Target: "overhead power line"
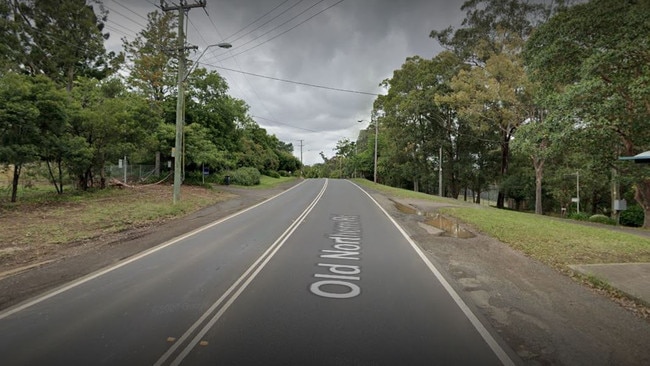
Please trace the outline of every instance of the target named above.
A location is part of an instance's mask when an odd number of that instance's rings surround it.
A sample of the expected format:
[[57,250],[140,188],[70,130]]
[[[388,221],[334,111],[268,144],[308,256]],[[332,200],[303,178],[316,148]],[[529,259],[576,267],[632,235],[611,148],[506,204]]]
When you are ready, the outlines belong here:
[[113,2],[123,8],[137,16],[145,21],[149,22],[148,21],[148,19],[140,14],[134,11],[125,5],[116,0],[113,0]]
[[[259,29],[277,18],[302,2],[304,0],[301,0],[281,12],[275,16],[264,23],[242,35],[231,41],[233,42],[240,39],[249,34]],[[238,31],[225,38],[229,39],[237,34],[241,32],[250,26],[271,13],[284,4],[290,0],[286,0],[265,14],[261,16]]]
[[297,127],[297,126],[281,122],[262,117],[253,115],[250,117],[263,120],[274,123],[274,124],[278,124],[286,126],[293,128],[315,133],[319,133],[322,131],[318,131],[305,128],[301,127]]
[[[340,0],[335,3],[321,10],[302,21],[290,28],[260,43],[242,51],[234,54],[232,54],[217,61],[220,62],[232,58],[244,53],[252,50],[273,40],[287,33],[303,24],[324,12],[343,2],[344,0]],[[279,26],[275,27],[262,35],[242,45],[238,46],[239,47],[248,44],[257,39],[265,35],[283,25],[289,22],[287,21]],[[304,11],[298,15],[290,19],[289,21],[294,19],[298,16],[304,13]],[[320,0],[317,4],[321,2]]]
[[104,7],[110,11],[114,12],[114,13],[119,15],[137,25],[141,27],[146,28],[146,26],[141,23],[118,11],[108,6],[104,5]]
[[374,96],[378,96],[381,94],[340,88],[331,87],[320,85],[302,82],[295,81],[284,79],[263,75],[258,74],[224,67],[211,64],[205,64],[215,68],[224,70],[262,78],[294,84],[317,88],[341,92],[351,93],[365,95]]

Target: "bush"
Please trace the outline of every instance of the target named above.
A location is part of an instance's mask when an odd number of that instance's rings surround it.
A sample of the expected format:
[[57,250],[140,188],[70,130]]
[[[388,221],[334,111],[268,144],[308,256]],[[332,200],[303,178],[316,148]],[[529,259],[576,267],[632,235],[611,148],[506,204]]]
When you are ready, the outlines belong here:
[[281,176],[278,172],[274,171],[266,171],[265,174],[266,175],[270,177],[275,178],[277,179],[281,177]]
[[604,215],[600,214],[597,214],[590,217],[589,216],[589,221],[592,222],[610,225],[616,225],[616,221]]
[[642,227],[644,220],[644,212],[642,208],[638,205],[630,205],[627,210],[620,212],[620,224],[625,226],[636,227]]
[[[183,184],[206,187],[207,188],[211,187],[210,183],[214,183],[215,177],[213,174],[203,177],[202,172],[198,171],[194,171],[190,172],[186,172],[185,177]],[[173,181],[173,176],[172,179]]]
[[586,213],[574,213],[576,212],[568,214],[568,218],[571,219],[581,221],[589,221],[590,216]]
[[222,176],[230,176],[230,180],[231,184],[246,186],[260,185],[261,174],[256,168],[248,167],[244,167],[238,169],[234,171],[227,172]]

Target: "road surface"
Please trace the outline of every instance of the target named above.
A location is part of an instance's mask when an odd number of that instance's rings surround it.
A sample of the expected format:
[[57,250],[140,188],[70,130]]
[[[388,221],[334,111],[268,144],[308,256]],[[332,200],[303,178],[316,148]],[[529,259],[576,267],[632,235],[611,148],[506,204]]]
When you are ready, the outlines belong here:
[[308,180],[261,204],[160,245],[141,254],[0,313],[0,355],[2,365],[371,365],[485,365],[514,364],[512,359],[451,288],[419,249],[369,195],[348,180]]

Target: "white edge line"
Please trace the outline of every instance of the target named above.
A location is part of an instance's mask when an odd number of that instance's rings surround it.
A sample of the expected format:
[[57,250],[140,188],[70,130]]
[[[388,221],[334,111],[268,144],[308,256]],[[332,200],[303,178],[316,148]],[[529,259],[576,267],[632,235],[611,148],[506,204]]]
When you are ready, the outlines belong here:
[[426,256],[419,247],[408,235],[405,231],[388,213],[368,192],[355,183],[350,181],[354,185],[367,195],[388,218],[402,234],[405,239],[409,242],[411,246],[425,263],[430,270],[442,285],[466,316],[481,336],[499,359],[503,365],[510,366],[516,365],[509,356],[498,343],[476,316],[458,294],[445,279],[439,271]]
[[[219,310],[206,324],[171,364],[171,366],[178,366],[196,346],[202,338],[216,323],[219,319],[228,309],[255,278],[300,225],[304,219],[313,209],[323,196],[328,184],[327,178],[321,191],[314,200],[305,210],[269,248],[267,252],[273,250],[265,259],[266,252],[245,272],[247,273],[243,275],[235,282],[238,283],[252,270],[260,260],[264,259],[263,261],[238,289]],[[231,292],[237,284],[234,284],[227,292]],[[203,317],[212,312],[213,311],[205,313]],[[214,310],[217,304],[210,308]],[[221,302],[221,297],[217,302]],[[161,358],[162,362],[166,361]]]
[[21,304],[9,308],[0,313],[0,320],[19,312],[55,296],[113,271],[174,244],[233,218],[262,205],[294,189],[303,184],[305,180],[304,181],[263,201],[254,205],[211,223],[203,226],[192,231],[170,240],[122,261],[112,266],[100,270],[73,281],[59,288]]

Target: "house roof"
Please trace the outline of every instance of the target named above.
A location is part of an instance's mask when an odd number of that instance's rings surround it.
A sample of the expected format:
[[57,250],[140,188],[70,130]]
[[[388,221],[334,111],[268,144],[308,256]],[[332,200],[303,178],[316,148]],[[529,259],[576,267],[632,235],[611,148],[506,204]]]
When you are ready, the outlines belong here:
[[633,156],[619,157],[619,160],[632,160],[636,162],[634,163],[650,163],[650,151],[646,151]]

